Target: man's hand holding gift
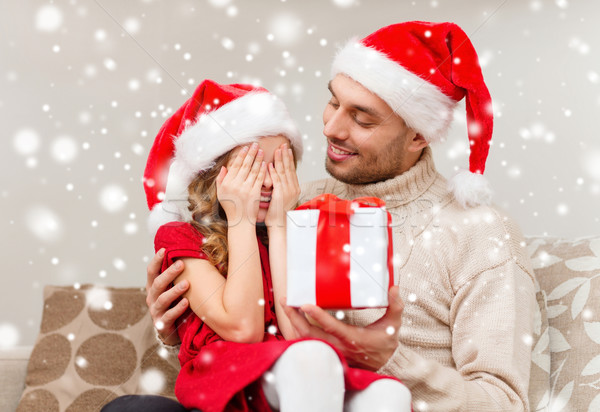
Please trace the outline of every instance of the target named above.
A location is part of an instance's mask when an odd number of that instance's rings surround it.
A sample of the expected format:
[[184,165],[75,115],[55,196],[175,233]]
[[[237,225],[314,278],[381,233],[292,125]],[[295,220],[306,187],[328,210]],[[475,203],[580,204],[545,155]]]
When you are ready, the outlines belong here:
[[[337,319],[318,306],[310,304],[303,305],[299,308],[295,308],[285,305],[285,301],[282,297],[282,304],[299,338],[316,338],[324,340],[336,346],[345,356],[350,366],[358,367],[375,371],[381,368],[393,354],[398,345],[397,334],[401,325],[401,317],[404,306],[398,295],[398,286],[392,286],[388,292],[389,305],[383,317],[366,327],[361,327],[348,325]],[[304,315],[310,316],[320,327],[310,323]]]

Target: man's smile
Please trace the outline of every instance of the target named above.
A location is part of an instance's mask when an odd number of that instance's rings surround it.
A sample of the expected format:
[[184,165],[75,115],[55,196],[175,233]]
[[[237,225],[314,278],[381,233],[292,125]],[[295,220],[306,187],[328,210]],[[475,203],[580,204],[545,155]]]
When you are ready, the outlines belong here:
[[343,161],[348,159],[356,155],[358,153],[345,150],[344,150],[329,143],[327,150],[327,154],[330,159],[336,161]]

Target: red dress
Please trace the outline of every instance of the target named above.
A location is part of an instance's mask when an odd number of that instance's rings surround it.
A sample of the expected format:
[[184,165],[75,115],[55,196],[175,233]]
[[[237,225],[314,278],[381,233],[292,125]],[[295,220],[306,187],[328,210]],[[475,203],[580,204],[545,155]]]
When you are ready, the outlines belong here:
[[[178,321],[178,333],[181,340],[181,348],[179,354],[181,369],[175,385],[175,393],[180,403],[188,409],[196,408],[206,412],[235,411],[271,411],[261,388],[260,378],[275,362],[289,346],[298,341],[285,341],[277,326],[267,248],[258,240],[263,277],[265,335],[262,343],[249,344],[225,341],[189,309]],[[201,250],[203,236],[189,223],[173,222],[160,227],[155,238],[155,250],[165,247],[165,257],[162,268],[162,272],[177,259],[187,257],[203,259],[208,258]],[[366,370],[349,367],[341,353],[333,346],[344,368],[346,391],[361,390],[377,379],[388,378]],[[270,325],[276,326],[276,334],[268,333]]]

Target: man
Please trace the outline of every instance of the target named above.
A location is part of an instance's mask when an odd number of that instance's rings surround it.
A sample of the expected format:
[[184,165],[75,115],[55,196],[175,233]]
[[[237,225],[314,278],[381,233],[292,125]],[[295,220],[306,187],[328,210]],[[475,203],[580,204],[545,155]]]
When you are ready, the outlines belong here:
[[[482,176],[492,133],[491,99],[483,80],[475,51],[465,33],[456,25],[449,23],[408,22],[383,28],[358,42],[352,40],[335,58],[329,87],[332,95],[323,113],[324,133],[328,141],[326,168],[332,178],[306,184],[303,188],[301,202],[323,193],[332,193],[344,199],[373,195],[385,200],[393,221],[395,279],[404,310],[365,309],[347,311],[341,321],[315,306],[307,305],[300,310],[286,307],[286,312],[300,336],[320,338],[332,343],[345,354],[351,364],[399,378],[411,391],[415,411],[486,411],[529,410],[527,393],[528,389],[534,297],[533,272],[524,251],[521,234],[513,222],[488,204],[490,193]],[[148,267],[148,303],[152,317],[160,328],[159,335],[166,345],[178,344],[173,322],[188,308],[186,298],[169,308],[186,290],[167,288],[181,270],[181,264],[158,275],[162,256],[157,254]],[[455,104],[465,96],[470,146],[470,172],[461,172],[448,183],[435,169],[428,143],[442,140],[449,126]],[[321,327],[308,323],[302,312],[311,316]]]

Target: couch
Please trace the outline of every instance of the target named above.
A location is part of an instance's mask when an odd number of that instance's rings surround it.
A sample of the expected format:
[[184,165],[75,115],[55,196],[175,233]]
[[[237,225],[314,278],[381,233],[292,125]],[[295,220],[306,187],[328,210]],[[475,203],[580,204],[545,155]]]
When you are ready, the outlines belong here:
[[[39,335],[33,347],[4,349],[0,353],[0,411],[60,411],[75,412],[98,411],[102,405],[119,395],[130,393],[152,393],[173,397],[173,387],[177,371],[172,365],[172,355],[156,346],[151,320],[147,311],[143,289],[127,288],[111,288],[85,285],[76,287],[45,286],[44,295],[44,310]],[[532,411],[600,411],[600,279],[600,237],[571,240],[531,236],[524,245],[531,257],[536,276],[537,309],[535,313],[533,336],[523,336],[532,346],[530,402]]]

